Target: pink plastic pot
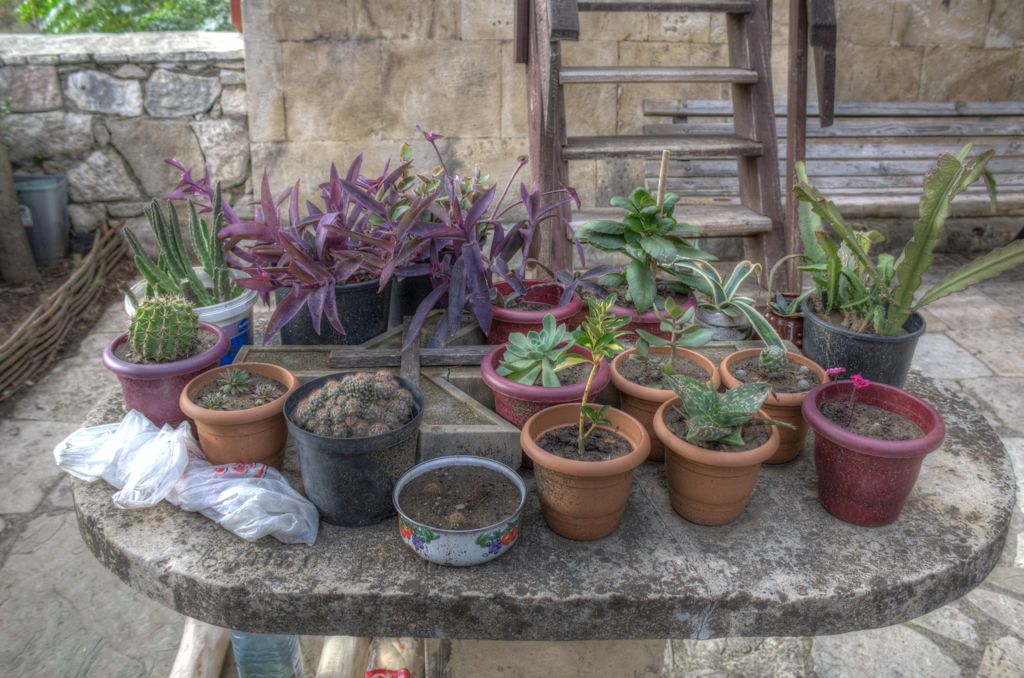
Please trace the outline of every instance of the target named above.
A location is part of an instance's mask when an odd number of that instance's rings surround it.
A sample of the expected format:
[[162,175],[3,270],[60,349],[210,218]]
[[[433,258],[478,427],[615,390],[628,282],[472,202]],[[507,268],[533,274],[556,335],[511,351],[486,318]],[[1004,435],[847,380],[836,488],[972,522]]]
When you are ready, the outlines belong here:
[[[487,336],[488,343],[494,345],[505,345],[510,334],[515,332],[526,333],[532,330],[541,330],[544,316],[548,313],[552,314],[558,324],[567,323],[569,330],[575,329],[573,320],[582,305],[578,294],[574,294],[569,303],[563,306],[557,305],[564,290],[561,285],[550,280],[529,280],[524,282],[527,289],[523,300],[551,306],[543,310],[527,311],[503,308],[492,304],[493,318],[491,329]],[[506,295],[513,291],[508,283],[499,283],[496,288],[500,294]]]
[[129,339],[127,333],[119,334],[103,351],[102,362],[104,367],[114,373],[120,382],[126,410],[139,410],[158,427],[166,423],[175,425],[187,419],[179,407],[179,398],[182,391],[193,378],[217,364],[228,351],[229,341],[226,333],[216,325],[200,323],[202,329],[218,336],[214,346],[195,356],[179,361],[155,364],[137,364],[124,361],[115,355],[114,350]]
[[[529,386],[517,383],[497,374],[498,364],[505,351],[505,346],[497,346],[487,355],[481,363],[481,375],[484,382],[494,393],[496,413],[520,429],[533,414],[557,404],[581,402],[585,388],[585,382],[557,387]],[[591,389],[591,400],[604,389],[610,381],[610,369],[607,361],[602,361],[595,376]],[[572,352],[584,355],[589,355],[585,349],[574,345]]]
[[825,509],[843,521],[862,526],[878,526],[891,523],[899,517],[907,498],[916,482],[924,457],[941,445],[945,434],[945,425],[940,415],[931,405],[903,390],[889,385],[873,383],[857,392],[856,401],[885,409],[910,419],[924,432],[920,438],[903,441],[888,441],[854,434],[834,423],[821,412],[820,406],[829,401],[848,402],[853,388],[852,381],[838,381],[820,385],[808,393],[802,406],[802,414],[815,433],[814,453],[819,485],[819,498]]

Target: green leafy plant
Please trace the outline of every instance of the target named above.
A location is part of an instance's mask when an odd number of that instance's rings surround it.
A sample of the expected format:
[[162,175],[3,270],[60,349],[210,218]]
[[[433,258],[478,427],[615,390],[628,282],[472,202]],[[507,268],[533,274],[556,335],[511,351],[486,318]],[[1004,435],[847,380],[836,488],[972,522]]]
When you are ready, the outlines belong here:
[[682,402],[674,408],[687,424],[686,440],[695,444],[715,442],[733,446],[743,446],[743,427],[749,424],[794,427],[788,423],[756,416],[770,392],[770,387],[763,383],[743,384],[720,394],[711,383],[699,381],[686,376],[673,374],[668,371],[668,382],[672,389],[680,398]]
[[251,375],[243,369],[233,368],[224,371],[219,378],[220,390],[225,396],[238,396],[243,394],[250,390],[251,380]]
[[628,318],[617,316],[610,311],[616,300],[616,295],[612,294],[602,299],[592,298],[588,300],[588,315],[573,335],[577,345],[589,351],[589,357],[576,353],[569,353],[563,359],[558,369],[581,363],[589,363],[591,367],[586,382],[579,415],[577,444],[579,457],[584,455],[586,440],[598,426],[610,424],[610,420],[605,416],[609,406],[605,405],[598,409],[589,404],[590,392],[594,378],[602,361],[623,350],[621,339],[626,333],[622,328],[629,322]]
[[198,216],[193,202],[188,200],[189,223],[188,227],[193,254],[211,283],[207,287],[192,267],[192,258],[181,236],[180,224],[174,207],[168,204],[166,214],[156,199],[144,210],[159,245],[159,256],[155,263],[147,254],[137,236],[128,227],[123,230],[133,252],[136,267],[147,282],[147,295],[173,295],[182,296],[198,306],[209,306],[229,300],[242,293],[242,288],[234,284],[226,262],[223,245],[217,234],[225,226],[220,188],[218,183],[212,206],[212,226]]
[[696,227],[676,220],[673,214],[679,196],[673,193],[665,194],[662,206],[645,188],[635,188],[628,198],[617,195],[610,200],[612,205],[624,209],[627,213],[621,221],[593,220],[582,225],[576,232],[577,239],[605,251],[623,254],[631,260],[623,273],[612,273],[602,277],[602,284],[611,288],[627,287],[625,298],[640,312],[645,312],[653,306],[657,292],[657,276],[660,271],[671,271],[670,266],[680,258],[710,260],[714,258],[681,236],[701,232]]
[[21,22],[31,24],[44,33],[76,33],[97,32],[116,33],[138,31],[192,30],[213,31],[233,30],[230,22],[229,3],[225,0],[120,0],[116,2],[81,0],[3,0],[8,4],[16,4],[15,13]]
[[[994,181],[985,166],[993,154],[990,150],[968,161],[971,145],[966,145],[955,154],[943,154],[935,167],[926,174],[919,209],[919,217],[913,228],[913,235],[897,257],[882,253],[873,261],[865,244],[865,235],[854,231],[847,223],[837,207],[803,178],[793,189],[800,200],[809,204],[812,210],[827,223],[849,252],[851,265],[859,275],[843,277],[855,288],[850,300],[839,305],[848,315],[843,324],[861,333],[870,326],[879,336],[897,336],[910,315],[932,302],[1003,273],[1024,261],[1024,241],[1016,240],[958,268],[915,300],[925,274],[933,262],[933,253],[954,198],[979,179],[984,179],[994,201]],[[833,266],[836,258],[829,253],[829,238],[818,238]],[[818,289],[832,305],[835,289],[831,289]],[[828,279],[830,286],[837,287],[835,274]]]
[[198,317],[188,300],[178,297],[162,297],[158,296],[144,301],[138,306],[129,323],[129,342],[134,351],[146,360],[154,362],[166,362],[183,359],[192,355],[200,329]]
[[687,285],[697,291],[699,295],[698,304],[701,308],[723,312],[731,318],[745,318],[766,344],[785,348],[784,343],[770,323],[755,308],[753,299],[739,293],[739,287],[749,276],[760,272],[760,265],[747,261],[741,261],[734,268],[727,279],[723,279],[720,273],[709,263],[702,261],[682,261],[677,263],[677,277]]
[[660,337],[642,329],[637,329],[636,354],[640,359],[649,359],[650,347],[671,347],[666,355],[665,362],[670,364],[676,348],[690,348],[702,346],[712,339],[713,331],[693,324],[694,308],[692,304],[680,305],[673,298],[667,297],[660,308],[655,303],[653,310],[660,322],[659,326],[660,330],[669,334],[668,338]]
[[557,325],[553,314],[544,314],[541,331],[531,331],[525,334],[519,332],[510,334],[503,356],[496,371],[500,375],[523,385],[534,385],[539,376],[543,387],[561,386],[556,372],[569,366],[564,359],[574,345],[575,340],[564,324]]

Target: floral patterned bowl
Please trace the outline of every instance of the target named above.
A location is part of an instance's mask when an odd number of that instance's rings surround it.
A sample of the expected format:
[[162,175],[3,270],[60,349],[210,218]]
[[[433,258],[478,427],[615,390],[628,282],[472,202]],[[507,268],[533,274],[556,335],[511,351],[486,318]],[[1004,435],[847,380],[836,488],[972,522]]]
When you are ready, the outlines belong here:
[[[437,458],[418,464],[405,473],[398,481],[393,492],[393,501],[398,514],[398,528],[403,541],[415,552],[425,559],[436,564],[452,566],[469,566],[485,563],[508,551],[518,540],[521,530],[521,519],[526,497],[526,486],[518,474],[506,465],[483,457],[457,455]],[[404,487],[415,478],[430,471],[447,466],[466,466],[479,466],[496,471],[511,480],[520,493],[520,501],[514,513],[502,521],[486,527],[466,530],[443,529],[430,526],[411,519],[403,510],[399,502],[400,495]]]

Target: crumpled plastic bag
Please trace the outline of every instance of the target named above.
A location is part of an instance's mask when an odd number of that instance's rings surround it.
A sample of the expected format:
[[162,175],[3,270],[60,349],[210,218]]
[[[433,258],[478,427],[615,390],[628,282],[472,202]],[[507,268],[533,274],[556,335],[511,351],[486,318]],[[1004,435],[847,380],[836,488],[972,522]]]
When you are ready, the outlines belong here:
[[263,464],[231,464],[214,466],[206,459],[192,435],[188,422],[159,429],[138,411],[131,410],[120,423],[78,429],[54,448],[54,459],[61,469],[81,480],[92,482],[101,478],[120,490],[111,497],[119,508],[132,509],[150,507],[165,499],[187,511],[199,512],[240,537],[251,541],[270,535],[285,543],[315,543],[319,525],[319,514],[314,505],[290,486],[280,472]]

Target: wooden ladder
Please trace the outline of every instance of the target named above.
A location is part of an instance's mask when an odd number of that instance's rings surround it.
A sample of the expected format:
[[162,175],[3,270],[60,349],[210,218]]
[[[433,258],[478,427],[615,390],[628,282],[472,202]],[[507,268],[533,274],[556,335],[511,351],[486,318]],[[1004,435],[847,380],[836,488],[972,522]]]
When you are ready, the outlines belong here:
[[[568,161],[611,158],[658,158],[666,148],[674,160],[734,156],[738,164],[739,204],[679,204],[676,217],[701,228],[705,237],[743,237],[745,257],[769,268],[786,251],[771,76],[771,0],[692,0],[633,2],[610,0],[517,0],[515,60],[527,66],[529,149],[532,180],[544,190],[552,190],[568,184]],[[708,83],[730,83],[735,127],[732,134],[700,135],[637,135],[568,137],[562,89],[580,83]],[[666,67],[602,66],[561,67],[561,41],[579,39],[579,12],[724,12],[727,16],[729,66],[686,65]],[[571,244],[560,229],[545,228],[536,257],[556,270],[570,268],[573,261]],[[561,217],[576,225],[592,218],[616,218],[621,210],[603,208],[572,214],[566,207]]]

